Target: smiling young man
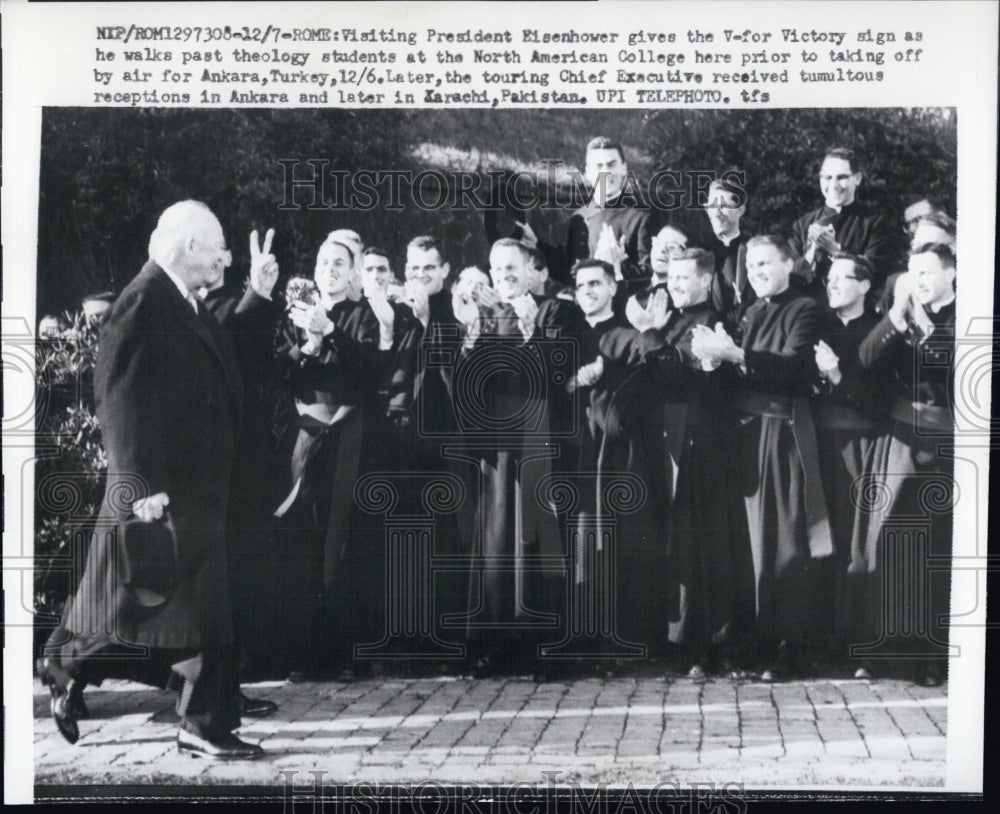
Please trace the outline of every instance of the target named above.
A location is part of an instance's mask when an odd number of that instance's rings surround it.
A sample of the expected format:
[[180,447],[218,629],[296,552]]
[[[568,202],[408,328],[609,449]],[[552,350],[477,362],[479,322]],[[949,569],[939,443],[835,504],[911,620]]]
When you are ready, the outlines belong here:
[[[285,481],[275,509],[289,555],[282,561],[283,597],[295,597],[286,606],[286,654],[290,675],[322,673],[336,665],[336,658],[349,658],[351,644],[369,640],[377,631],[371,630],[372,603],[382,599],[374,582],[373,564],[360,552],[357,535],[358,524],[353,499],[354,484],[366,465],[364,438],[376,421],[377,381],[384,361],[379,321],[367,304],[350,299],[360,260],[355,244],[332,233],[318,249],[314,270],[318,303],[292,302],[276,354],[286,370],[297,413],[282,444]],[[366,605],[350,609],[351,598],[367,593]],[[369,573],[359,577],[359,562],[368,566]]]
[[827,280],[828,313],[815,348],[815,363],[820,376],[813,401],[820,469],[829,505],[834,554],[822,562],[820,586],[815,600],[820,607],[820,634],[830,646],[828,654],[834,665],[846,665],[856,678],[871,678],[873,668],[867,658],[851,659],[849,645],[877,640],[878,631],[872,629],[869,608],[875,574],[876,553],[868,548],[868,514],[858,512],[857,483],[870,476],[875,443],[892,397],[883,379],[862,368],[858,349],[879,321],[868,303],[874,269],[865,258],[843,253],[834,254]]
[[[690,678],[703,679],[710,671],[728,675],[741,669],[740,636],[746,633],[752,614],[753,573],[745,528],[742,500],[730,478],[732,454],[726,410],[734,372],[715,363],[705,364],[691,351],[696,326],[711,329],[725,320],[714,308],[710,295],[716,271],[713,254],[697,247],[676,254],[670,259],[667,286],[673,309],[664,314],[662,301],[652,303],[658,314],[636,343],[644,365],[621,390],[612,407],[614,423],[632,412],[656,413],[656,430],[639,433],[632,443],[648,448],[665,447],[659,455],[670,461],[674,479],[653,501],[664,513],[656,520],[668,530],[665,549],[670,552],[669,565],[661,566],[656,577],[661,593],[659,601],[669,622],[668,640],[682,649]],[[643,452],[633,450],[632,459],[645,461],[644,471],[657,475]]]
[[[915,682],[934,686],[946,680],[950,578],[946,568],[931,568],[932,559],[944,564],[951,557],[953,467],[950,456],[941,453],[953,443],[954,409],[955,300],[956,258],[954,247],[944,242],[916,246],[911,252],[908,272],[896,278],[892,308],[860,346],[860,359],[868,374],[886,381],[896,399],[891,408],[891,430],[876,441],[875,475],[884,485],[891,502],[873,517],[872,545],[877,553],[878,585],[884,590],[874,609],[881,617],[881,648],[869,648],[872,653],[908,659]],[[929,506],[932,492],[944,496]],[[908,586],[921,586],[914,596]]]
[[562,585],[565,577],[560,530],[554,505],[540,494],[538,486],[551,471],[553,457],[559,457],[551,435],[567,417],[565,384],[571,373],[566,367],[572,361],[567,352],[551,353],[552,343],[570,333],[574,323],[573,304],[561,299],[536,297],[530,293],[531,265],[530,250],[517,240],[507,238],[496,241],[490,251],[490,274],[498,299],[485,319],[480,304],[469,298],[455,299],[456,317],[463,324],[466,340],[452,378],[455,409],[460,425],[465,427],[470,449],[478,456],[480,476],[472,491],[476,507],[468,628],[473,673],[481,677],[511,666],[528,652],[540,610],[564,614]]
[[[591,197],[587,204],[574,212],[570,219],[566,243],[562,251],[546,246],[546,254],[551,257],[550,272],[560,282],[571,284],[571,267],[579,260],[590,258],[600,259],[617,267],[616,276],[627,281],[642,280],[651,276],[649,263],[651,233],[650,210],[633,189],[623,147],[617,142],[602,135],[590,140],[586,146],[584,176],[591,190]],[[531,248],[539,244],[538,238],[527,224],[522,224],[523,240]]]
[[737,461],[744,495],[756,583],[756,626],[761,641],[765,680],[781,680],[801,671],[804,648],[815,631],[814,596],[817,574],[816,559],[832,554],[832,542],[817,458],[815,432],[807,399],[815,379],[814,350],[823,316],[819,304],[788,284],[795,260],[785,241],[767,234],[750,239],[747,249],[747,271],[758,300],[745,313],[741,345],[737,345],[720,327],[694,326],[691,350],[709,366],[720,363],[734,367],[739,379],[733,394],[734,407],[744,416],[740,421]]
[[859,200],[856,195],[863,179],[862,169],[855,151],[836,146],[826,151],[817,177],[825,205],[808,213],[794,223],[790,245],[795,255],[804,261],[797,270],[808,278],[807,289],[821,301],[825,300],[825,281],[833,256],[840,251],[866,257],[874,267],[873,289],[880,291],[891,268],[897,247],[896,232],[887,216]]

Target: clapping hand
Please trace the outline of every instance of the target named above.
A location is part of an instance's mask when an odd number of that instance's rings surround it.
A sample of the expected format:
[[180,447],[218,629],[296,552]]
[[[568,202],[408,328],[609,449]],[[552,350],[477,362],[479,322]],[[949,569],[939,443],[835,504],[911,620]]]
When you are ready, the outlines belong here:
[[258,244],[258,230],[252,230],[250,237],[250,255],[251,259],[250,272],[250,284],[255,292],[266,299],[270,299],[271,293],[278,278],[279,268],[275,258],[271,251],[271,246],[274,235],[274,228],[267,229],[262,246]]
[[529,340],[534,332],[535,326],[534,322],[538,311],[538,306],[531,294],[527,293],[513,298],[508,301],[518,318],[518,324],[525,341]]
[[714,330],[702,325],[693,325],[692,330],[692,338],[691,349],[696,358],[704,362],[726,361],[739,362],[739,348],[732,339],[725,331],[721,323],[717,323]]
[[404,302],[409,305],[415,317],[426,327],[429,321],[429,297],[426,287],[421,283],[414,281],[408,281],[404,287]]
[[658,289],[649,298],[645,307],[641,306],[635,296],[630,297],[626,304],[626,316],[635,329],[641,332],[649,329],[660,330],[665,326],[669,318],[668,306],[669,298],[665,289]]
[[625,248],[626,236],[622,235],[620,239],[616,239],[613,228],[608,224],[603,224],[594,253],[594,257],[610,264],[614,267],[616,280],[621,281],[623,277],[621,270],[621,265],[628,255]]
[[293,324],[307,333],[309,344],[315,349],[321,345],[323,337],[332,326],[323,304],[310,305],[300,301],[292,304],[289,312],[289,316]]
[[387,332],[391,335],[393,329],[395,317],[395,313],[384,292],[380,292],[372,296],[368,297],[368,302],[371,309],[379,323],[381,332]]
[[841,378],[841,374],[839,368],[839,358],[832,349],[824,341],[820,340],[814,347],[815,353],[815,361],[821,376],[835,384],[839,384]]
[[581,387],[591,387],[599,381],[604,371],[603,357],[599,356],[594,362],[581,366],[575,375],[568,384],[567,389],[571,392]]

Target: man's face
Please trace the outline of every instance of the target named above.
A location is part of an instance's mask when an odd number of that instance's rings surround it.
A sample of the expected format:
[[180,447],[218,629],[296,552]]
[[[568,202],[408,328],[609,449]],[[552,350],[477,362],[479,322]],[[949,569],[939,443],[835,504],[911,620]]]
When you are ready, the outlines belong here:
[[577,302],[584,314],[588,316],[600,314],[610,309],[612,300],[617,288],[615,282],[609,278],[601,267],[586,267],[578,270],[576,274],[575,293]]
[[651,266],[655,275],[662,278],[666,277],[671,259],[687,249],[687,239],[685,235],[673,227],[667,226],[652,238],[651,253]]
[[437,248],[423,249],[412,247],[407,250],[407,260],[405,272],[406,280],[418,282],[425,286],[429,296],[440,292],[450,270],[449,264],[443,262]]
[[773,296],[782,293],[788,286],[790,274],[794,265],[792,260],[784,258],[777,247],[767,244],[748,247],[746,261],[748,278],[758,298]]
[[515,246],[499,246],[493,248],[490,254],[490,274],[494,286],[503,300],[508,301],[529,292],[531,265],[530,259]]
[[739,228],[739,222],[746,209],[745,205],[737,206],[737,195],[717,185],[712,185],[709,189],[709,197],[705,210],[715,234],[720,237],[736,233]]
[[529,262],[530,267],[529,274],[529,288],[532,293],[539,296],[543,296],[545,292],[545,285],[549,277],[548,268],[543,266],[541,269],[537,269],[533,260]]
[[469,267],[462,270],[456,279],[456,283],[459,283],[471,289],[478,287],[490,287],[491,284],[489,275],[475,267]]
[[922,305],[933,305],[950,301],[954,294],[953,286],[956,274],[956,270],[943,265],[941,259],[931,251],[916,255],[911,255],[909,259],[908,270],[916,279],[915,293],[918,300]]
[[841,258],[833,261],[829,270],[826,286],[829,306],[834,309],[850,308],[863,300],[870,287],[870,282],[866,280],[859,280],[854,263],[848,259]]
[[616,148],[607,149],[592,149],[587,151],[585,166],[585,176],[587,180],[595,189],[595,199],[599,202],[614,200],[622,190],[627,173],[627,166]]
[[225,269],[232,263],[232,256],[226,245],[224,234],[220,223],[211,211],[205,210],[197,215],[193,228],[194,248],[187,254],[189,279],[185,281],[191,291],[203,287],[211,290],[219,286],[223,281]]
[[861,181],[861,173],[852,171],[850,162],[842,158],[828,157],[823,162],[820,172],[820,186],[826,205],[838,210],[843,206],[849,205],[854,201],[856,190]]
[[698,269],[697,262],[693,259],[686,258],[671,260],[668,276],[668,289],[674,308],[685,308],[707,300],[712,278],[712,273],[700,274]]
[[915,249],[930,243],[943,243],[949,245],[954,246],[955,242],[955,238],[944,229],[934,223],[926,221],[919,221],[916,226],[911,239],[911,249]]
[[330,243],[322,245],[318,253],[314,273],[314,279],[320,293],[329,298],[341,298],[348,294],[354,273],[351,255],[345,246]]
[[929,201],[925,200],[921,200],[907,207],[904,211],[903,216],[907,231],[912,239],[921,220],[920,219],[936,211]]
[[362,286],[365,297],[370,297],[385,293],[388,286],[395,281],[395,277],[390,266],[388,258],[377,254],[368,254],[363,257]]

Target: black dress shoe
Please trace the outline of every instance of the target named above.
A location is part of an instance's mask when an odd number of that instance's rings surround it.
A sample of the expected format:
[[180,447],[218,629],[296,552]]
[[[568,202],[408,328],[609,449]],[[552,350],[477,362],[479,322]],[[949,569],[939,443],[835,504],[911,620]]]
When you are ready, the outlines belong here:
[[40,680],[50,690],[50,710],[58,730],[67,742],[74,744],[79,740],[80,734],[76,716],[70,698],[73,693],[74,681],[68,675],[56,659],[46,658],[39,660],[37,664]]
[[278,706],[275,702],[265,699],[251,698],[240,692],[240,709],[241,715],[249,717],[265,717],[272,714],[277,711]]
[[244,742],[231,732],[220,740],[208,740],[181,728],[177,734],[177,743],[179,752],[188,754],[193,757],[202,757],[213,760],[247,760],[261,758],[264,753],[260,745]]
[[478,679],[487,678],[493,675],[496,668],[492,657],[488,654],[482,654],[474,663],[471,670],[472,677]]
[[67,706],[70,712],[76,720],[82,720],[90,717],[88,708],[85,703],[83,696],[83,691],[84,685],[77,681],[73,681],[68,689],[68,693]]

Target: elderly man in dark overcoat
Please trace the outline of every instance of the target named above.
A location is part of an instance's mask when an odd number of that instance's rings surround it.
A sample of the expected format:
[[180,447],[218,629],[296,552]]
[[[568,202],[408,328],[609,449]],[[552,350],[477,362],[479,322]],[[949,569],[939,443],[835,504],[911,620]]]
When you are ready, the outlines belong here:
[[[184,679],[177,708],[181,719],[177,739],[179,750],[214,759],[253,758],[262,753],[259,746],[242,741],[232,733],[240,724],[237,668],[234,657],[224,529],[242,387],[237,361],[229,339],[193,292],[216,285],[231,261],[220,223],[205,204],[184,200],[163,211],[149,242],[149,261],[118,298],[101,333],[95,376],[96,407],[108,460],[107,488],[83,578],[63,621],[70,636],[48,643],[41,673],[52,693],[52,711],[61,732],[72,743],[80,736],[72,691],[75,683],[99,684],[106,677],[127,677],[165,688],[175,674]],[[171,547],[142,578],[141,560]],[[169,533],[155,533],[162,523]]]

